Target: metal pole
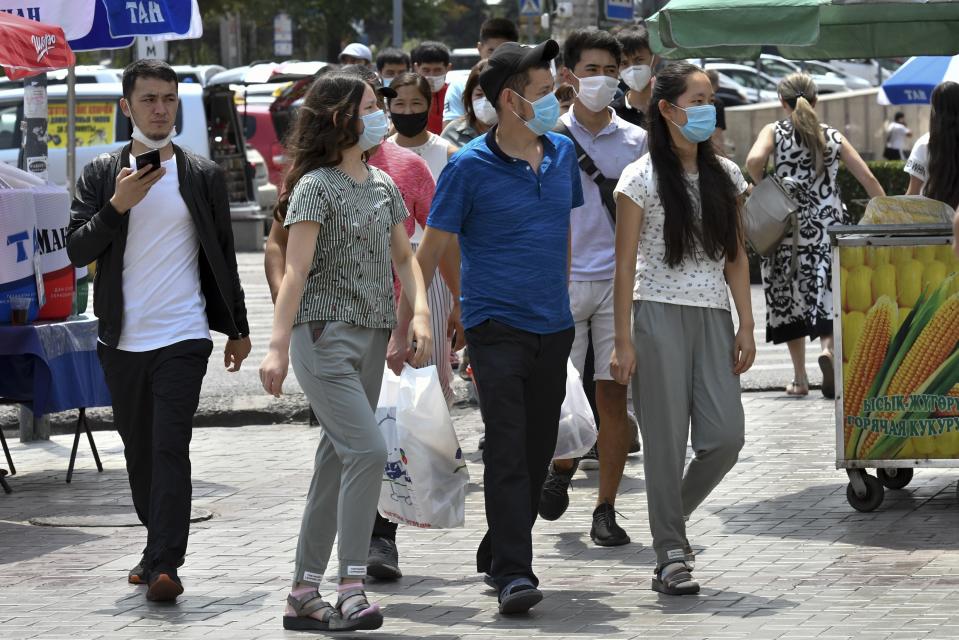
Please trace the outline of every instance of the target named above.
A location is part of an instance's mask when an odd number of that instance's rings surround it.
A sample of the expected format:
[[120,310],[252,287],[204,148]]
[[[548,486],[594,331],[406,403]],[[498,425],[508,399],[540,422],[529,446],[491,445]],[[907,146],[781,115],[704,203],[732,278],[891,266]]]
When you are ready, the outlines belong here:
[[66,174],[67,186],[72,200],[75,193],[76,177],[76,80],[75,67],[71,66],[68,70],[67,85],[67,145]]
[[393,0],[393,47],[401,49],[403,45],[403,0]]
[[535,44],[535,30],[534,17],[527,17],[527,37],[530,44]]

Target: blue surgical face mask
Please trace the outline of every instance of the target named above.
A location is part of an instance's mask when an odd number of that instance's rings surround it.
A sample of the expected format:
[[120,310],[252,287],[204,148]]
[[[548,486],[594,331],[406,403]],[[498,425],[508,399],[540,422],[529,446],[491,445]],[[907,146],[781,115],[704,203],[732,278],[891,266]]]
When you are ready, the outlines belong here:
[[381,78],[381,82],[383,87],[390,87],[391,84],[395,78],[394,77],[391,77],[387,78]]
[[560,104],[556,96],[551,92],[532,103],[514,91],[514,94],[532,106],[534,113],[533,119],[528,121],[523,118],[514,112],[513,113],[525,121],[526,126],[538,136],[541,136],[555,127],[560,115]]
[[389,132],[389,122],[383,109],[363,116],[360,119],[365,127],[360,137],[358,144],[362,151],[366,151],[380,144]]
[[693,106],[687,108],[683,108],[673,104],[673,106],[685,112],[687,116],[687,123],[681,126],[674,122],[672,123],[679,127],[682,135],[691,142],[698,143],[708,140],[712,135],[716,128],[716,110],[713,104]]

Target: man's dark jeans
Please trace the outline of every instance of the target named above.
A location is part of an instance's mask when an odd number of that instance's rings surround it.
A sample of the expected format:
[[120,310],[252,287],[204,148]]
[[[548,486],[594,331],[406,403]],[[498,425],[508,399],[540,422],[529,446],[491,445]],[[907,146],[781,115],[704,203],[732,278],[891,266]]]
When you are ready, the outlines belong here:
[[98,343],[98,353],[112,398],[115,424],[122,440],[133,501],[138,517],[148,531],[144,560],[146,570],[174,570],[181,564],[186,552],[190,521],[192,489],[189,453],[193,419],[197,409],[202,382],[212,349],[212,340],[184,340],[163,348],[145,352],[123,351]]
[[536,334],[514,328],[493,319],[465,331],[485,426],[484,470],[484,492],[488,530],[477,552],[477,571],[490,574],[501,589],[517,578],[527,578],[539,584],[532,568],[532,528],[536,518],[541,489],[555,449],[560,412],[565,395],[567,363],[574,336],[573,328],[550,334]]

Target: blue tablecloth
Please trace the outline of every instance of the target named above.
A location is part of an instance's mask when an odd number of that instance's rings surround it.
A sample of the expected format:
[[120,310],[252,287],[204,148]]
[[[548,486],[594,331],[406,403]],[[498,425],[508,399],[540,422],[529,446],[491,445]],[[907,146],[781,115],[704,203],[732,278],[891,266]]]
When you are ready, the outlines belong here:
[[97,319],[90,314],[78,318],[56,323],[40,323],[24,326],[0,326],[0,397],[22,401],[38,416],[71,409],[110,406],[111,399],[96,352],[97,338]]

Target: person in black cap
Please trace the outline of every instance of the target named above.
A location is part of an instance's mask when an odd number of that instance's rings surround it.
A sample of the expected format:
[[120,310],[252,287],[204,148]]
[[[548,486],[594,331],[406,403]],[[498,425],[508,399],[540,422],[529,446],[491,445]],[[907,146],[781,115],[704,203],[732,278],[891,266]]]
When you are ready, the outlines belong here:
[[[532,534],[542,485],[555,448],[560,411],[565,394],[566,366],[575,332],[567,289],[571,209],[584,204],[574,147],[568,138],[552,132],[560,113],[549,63],[558,55],[558,44],[551,40],[532,48],[509,42],[496,48],[478,82],[498,113],[498,125],[466,145],[449,162],[439,178],[425,234],[416,256],[429,280],[447,246],[458,238],[462,256],[461,313],[485,425],[484,474],[488,530],[477,552],[477,569],[499,593],[499,611],[508,614],[526,612],[543,598],[532,565]],[[410,319],[411,311],[405,304],[400,316],[401,325]],[[396,370],[403,362],[394,360],[389,364]]]

